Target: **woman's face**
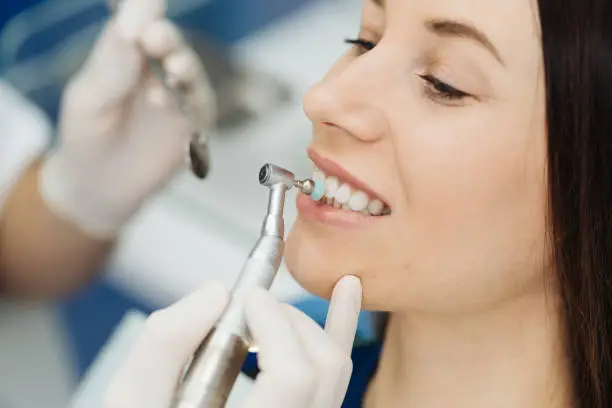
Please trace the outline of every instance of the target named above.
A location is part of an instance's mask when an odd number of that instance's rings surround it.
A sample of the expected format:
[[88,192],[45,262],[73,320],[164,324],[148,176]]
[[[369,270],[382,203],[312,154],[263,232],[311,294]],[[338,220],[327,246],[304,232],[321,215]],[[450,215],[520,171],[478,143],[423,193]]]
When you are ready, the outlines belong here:
[[[327,298],[339,278],[350,273],[362,278],[365,308],[392,311],[410,310],[438,313],[484,309],[541,287],[546,257],[546,149],[545,94],[537,5],[531,0],[365,0],[358,44],[352,46],[322,80],[304,98],[305,112],[313,123],[314,137],[308,151],[314,163],[326,176],[328,203],[318,205],[304,196],[298,198],[299,216],[287,242],[286,262],[294,277],[309,291]],[[390,209],[390,214],[373,216],[366,213],[381,214],[379,199]]]

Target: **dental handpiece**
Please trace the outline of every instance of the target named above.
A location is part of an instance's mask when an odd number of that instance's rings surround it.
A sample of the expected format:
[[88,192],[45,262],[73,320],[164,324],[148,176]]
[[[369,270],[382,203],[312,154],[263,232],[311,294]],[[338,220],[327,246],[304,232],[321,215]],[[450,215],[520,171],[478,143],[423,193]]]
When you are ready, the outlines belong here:
[[177,387],[172,408],[223,408],[248,354],[251,345],[250,337],[244,316],[244,293],[248,288],[259,287],[268,290],[271,286],[282,261],[284,249],[284,207],[286,192],[294,186],[308,196],[318,196],[322,184],[309,180],[295,180],[294,174],[283,168],[270,164],[265,164],[259,172],[259,183],[269,188],[268,208],[263,223],[260,236],[250,253],[232,290],[231,299],[215,327],[204,339],[192,357],[191,361]]

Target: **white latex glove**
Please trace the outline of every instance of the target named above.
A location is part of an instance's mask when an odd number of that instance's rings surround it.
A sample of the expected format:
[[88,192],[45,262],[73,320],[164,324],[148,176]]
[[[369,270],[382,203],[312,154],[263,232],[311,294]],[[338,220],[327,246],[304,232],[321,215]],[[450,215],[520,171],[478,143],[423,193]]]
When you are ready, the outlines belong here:
[[[244,408],[340,408],[345,395],[352,371],[351,352],[361,305],[362,288],[358,278],[350,276],[339,281],[334,290],[324,330],[300,311],[291,306],[277,302],[266,290],[252,290],[246,301],[246,316],[248,325],[259,348],[258,360],[260,371]],[[111,383],[103,408],[169,408],[179,376],[189,357],[212,327],[228,301],[228,292],[218,285],[209,285],[172,306],[151,316],[142,335],[135,345],[132,353]]]
[[[60,128],[60,146],[44,162],[39,185],[42,195],[52,210],[93,237],[112,238],[144,201],[167,183],[185,163],[187,148],[193,131],[210,127],[215,111],[214,93],[209,85],[205,72],[196,54],[185,42],[177,29],[165,17],[165,0],[124,0],[112,20],[108,23],[83,67],[67,86],[63,98]],[[196,111],[201,123],[192,124],[180,113],[172,96],[147,69],[145,61],[147,56],[161,60],[170,77],[187,88],[188,105]]]

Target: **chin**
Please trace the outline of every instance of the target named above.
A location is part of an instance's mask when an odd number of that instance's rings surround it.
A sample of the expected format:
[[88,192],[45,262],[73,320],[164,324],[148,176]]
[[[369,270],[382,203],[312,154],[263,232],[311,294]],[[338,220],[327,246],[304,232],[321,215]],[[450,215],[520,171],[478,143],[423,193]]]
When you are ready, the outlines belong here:
[[333,267],[336,263],[335,259],[329,257],[330,248],[326,248],[325,244],[326,240],[324,237],[318,237],[306,228],[299,219],[291,230],[287,239],[284,258],[287,268],[296,281],[306,290],[312,294],[323,298],[329,300],[331,296],[333,288],[337,281],[344,275],[343,271]]
[[[289,272],[304,289],[314,295],[329,300],[335,285],[341,278],[347,275],[354,275],[361,279],[364,292],[364,307],[367,306],[369,294],[376,293],[376,289],[371,287],[368,282],[372,283],[370,268],[365,267],[367,258],[354,256],[358,253],[364,254],[355,248],[354,243],[348,243],[345,234],[334,234],[327,230],[323,230],[306,221],[302,221],[298,218],[289,234],[287,239],[284,259]],[[375,291],[368,291],[368,286]]]

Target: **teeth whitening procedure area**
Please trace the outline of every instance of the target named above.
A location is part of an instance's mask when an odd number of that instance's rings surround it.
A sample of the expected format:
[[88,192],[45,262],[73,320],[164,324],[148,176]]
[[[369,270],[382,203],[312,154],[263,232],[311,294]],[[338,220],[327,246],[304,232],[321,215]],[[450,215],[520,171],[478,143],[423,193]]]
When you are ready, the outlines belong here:
[[341,181],[337,176],[329,174],[327,177],[324,172],[316,168],[313,173],[312,179],[315,183],[315,191],[320,190],[321,193],[311,197],[315,201],[322,200],[324,203],[333,207],[360,213],[370,216],[377,216],[389,214],[390,210],[387,205],[377,198],[352,185],[347,181]]

